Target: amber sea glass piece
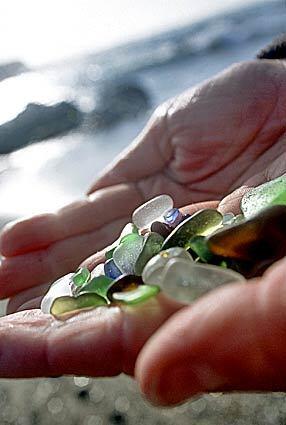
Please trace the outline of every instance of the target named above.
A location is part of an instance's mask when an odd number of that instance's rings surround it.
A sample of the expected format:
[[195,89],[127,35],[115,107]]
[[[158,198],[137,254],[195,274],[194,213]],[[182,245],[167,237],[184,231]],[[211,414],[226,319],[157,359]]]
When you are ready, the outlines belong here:
[[222,257],[233,259],[250,263],[257,266],[257,270],[263,270],[272,263],[286,255],[286,206],[278,206],[268,207],[253,217],[238,224],[227,228],[216,233],[208,238],[208,248],[215,254]]

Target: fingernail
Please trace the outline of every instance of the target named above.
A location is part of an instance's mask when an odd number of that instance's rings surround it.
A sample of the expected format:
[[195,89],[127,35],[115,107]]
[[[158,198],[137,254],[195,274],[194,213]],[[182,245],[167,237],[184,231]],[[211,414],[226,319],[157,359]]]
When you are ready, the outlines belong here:
[[161,405],[171,405],[180,403],[200,393],[214,391],[223,387],[227,382],[226,378],[220,375],[207,364],[193,364],[189,361],[188,363],[184,363],[174,367],[170,367],[161,374],[150,386],[150,394],[147,395],[153,403]]

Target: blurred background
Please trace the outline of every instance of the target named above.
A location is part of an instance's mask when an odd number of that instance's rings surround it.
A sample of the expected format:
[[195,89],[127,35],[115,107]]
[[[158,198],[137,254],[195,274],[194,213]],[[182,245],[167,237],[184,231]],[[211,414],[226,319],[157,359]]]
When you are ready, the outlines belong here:
[[[253,1],[247,0],[105,0],[41,0],[0,0],[0,225],[14,218],[55,209],[82,195],[102,168],[130,143],[143,127],[154,108],[163,101],[213,75],[232,63],[253,58],[258,51],[275,37],[285,31],[286,13],[285,1],[279,0]],[[14,381],[0,380],[0,424],[70,424],[93,425],[116,424],[251,424],[286,425],[286,406],[284,394],[251,395],[207,395],[173,410],[151,408],[141,397],[133,381],[126,377],[99,380],[67,377],[67,378]]]

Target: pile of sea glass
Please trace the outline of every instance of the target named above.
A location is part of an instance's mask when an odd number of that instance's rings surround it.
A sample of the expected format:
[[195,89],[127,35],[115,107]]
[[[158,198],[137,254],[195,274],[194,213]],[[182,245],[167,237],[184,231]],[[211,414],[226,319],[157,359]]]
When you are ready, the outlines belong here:
[[132,216],[132,222],[126,225],[117,241],[109,247],[105,254],[106,262],[98,265],[93,271],[83,268],[65,276],[53,283],[41,304],[42,311],[63,319],[79,311],[98,307],[118,304],[135,305],[157,295],[160,290],[171,297],[184,302],[191,302],[205,293],[220,285],[237,282],[243,282],[248,278],[261,275],[269,265],[286,255],[286,175],[252,189],[245,194],[241,202],[241,214],[236,216],[231,213],[222,215],[217,209],[203,209],[191,215],[184,214],[178,209],[174,207],[172,198],[167,195],[157,196],[135,210]]

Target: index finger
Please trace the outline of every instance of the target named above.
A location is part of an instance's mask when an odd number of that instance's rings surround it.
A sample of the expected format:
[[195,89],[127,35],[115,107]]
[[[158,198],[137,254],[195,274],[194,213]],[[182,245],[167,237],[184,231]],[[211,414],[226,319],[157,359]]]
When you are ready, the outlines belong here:
[[91,376],[113,376],[122,372],[133,374],[134,366],[138,353],[151,334],[172,314],[183,305],[165,298],[162,294],[136,307],[121,308],[117,307],[100,307],[94,310],[81,313],[65,321],[57,321],[50,315],[46,315],[37,310],[23,311],[0,319],[0,377],[7,378],[28,378],[33,377],[56,376],[67,374]]

